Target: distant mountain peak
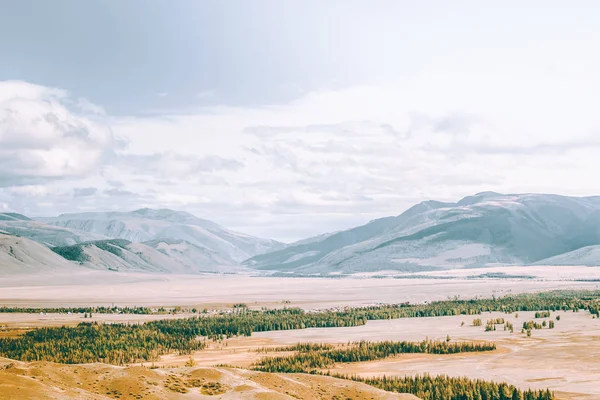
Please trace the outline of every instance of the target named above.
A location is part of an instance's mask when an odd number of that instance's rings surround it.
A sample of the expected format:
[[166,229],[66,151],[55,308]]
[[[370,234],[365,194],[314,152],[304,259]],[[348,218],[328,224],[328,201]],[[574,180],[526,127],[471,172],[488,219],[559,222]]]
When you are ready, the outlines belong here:
[[485,191],[474,194],[474,197],[487,197],[504,196],[504,194],[492,191]]
[[132,213],[143,215],[157,215],[155,214],[164,215],[181,214],[185,214],[192,215],[186,212],[178,211],[166,208],[156,208],[158,209],[146,207],[142,208],[132,211]]
[[406,217],[423,213],[430,210],[442,208],[455,206],[455,203],[449,203],[432,200],[427,200],[415,205],[411,207],[403,213],[401,215],[402,217]]
[[191,214],[187,212],[174,210],[165,208],[158,209],[148,208],[142,208],[132,211],[131,214],[135,214],[141,216],[149,218],[158,219],[166,219],[171,218],[175,216],[189,218],[197,218]]
[[480,192],[474,195],[468,196],[465,197],[455,204],[463,206],[466,205],[472,205],[492,198],[505,197],[506,195],[499,193],[491,191],[483,191],[485,192]]

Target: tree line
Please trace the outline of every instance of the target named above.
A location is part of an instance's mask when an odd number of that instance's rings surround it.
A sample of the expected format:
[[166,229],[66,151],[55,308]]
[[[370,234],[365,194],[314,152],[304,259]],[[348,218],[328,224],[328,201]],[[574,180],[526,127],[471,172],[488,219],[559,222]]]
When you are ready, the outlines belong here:
[[[292,355],[273,357],[263,357],[253,368],[258,371],[288,373],[317,373],[321,370],[333,367],[334,363],[343,363],[379,360],[392,356],[408,353],[453,354],[458,353],[492,351],[496,349],[496,345],[492,343],[477,343],[463,342],[451,343],[447,341],[436,341],[426,340],[421,342],[393,341],[370,342],[366,341],[354,342],[342,347],[327,345],[299,344],[287,348],[298,352]],[[280,351],[286,348],[277,348]]]
[[[575,312],[585,310],[596,316],[600,316],[600,291],[553,291],[531,294],[509,295],[504,297],[480,298],[465,300],[456,299],[439,301],[423,304],[404,303],[363,307],[349,308],[341,313],[359,315],[369,320],[462,315],[478,315],[482,313],[496,311],[508,313],[523,311],[540,311],[538,318],[542,317],[547,312],[561,310],[565,311],[570,310]],[[113,313],[118,312],[140,314],[166,313],[170,310],[161,307],[157,312],[147,307],[100,307],[37,308],[15,307],[0,307],[0,313],[7,312],[30,313],[47,312],[60,313],[73,312],[82,313],[86,312],[103,313]],[[243,303],[234,304],[234,308],[245,310],[247,306]],[[182,310],[180,306],[169,311]],[[319,311],[318,313],[329,312],[327,311]]]
[[72,364],[100,362],[119,365],[144,361],[151,361],[158,360],[159,356],[175,352],[182,354],[189,354],[194,351],[203,349],[207,343],[192,336],[183,334],[177,335],[166,334],[144,324],[113,324],[81,323],[74,327],[46,327],[32,330],[17,338],[0,338],[0,356],[25,361],[50,361],[60,363]]
[[464,377],[453,377],[442,375],[433,377],[429,375],[382,377],[363,378],[353,375],[344,375],[336,374],[332,376],[367,384],[387,391],[413,394],[423,400],[555,400],[554,394],[548,390],[522,390],[512,385],[482,380],[475,380]]

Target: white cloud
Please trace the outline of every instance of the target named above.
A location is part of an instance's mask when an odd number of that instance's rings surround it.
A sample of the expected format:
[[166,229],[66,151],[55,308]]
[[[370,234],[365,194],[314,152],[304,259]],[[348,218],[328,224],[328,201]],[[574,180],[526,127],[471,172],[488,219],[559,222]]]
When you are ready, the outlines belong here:
[[[69,180],[45,182],[50,206],[25,201],[22,207],[44,213],[64,212],[79,209],[132,209],[140,206],[181,208],[231,227],[259,235],[291,240],[307,235],[346,228],[378,217],[397,214],[418,201],[427,199],[452,200],[487,189],[503,192],[550,192],[584,196],[600,192],[595,173],[600,167],[597,156],[600,119],[591,104],[597,104],[598,95],[577,85],[553,85],[551,99],[543,95],[551,81],[538,80],[517,82],[481,78],[481,86],[458,76],[431,76],[400,86],[360,86],[333,91],[313,92],[287,104],[259,107],[212,107],[148,117],[105,117],[111,127],[102,128],[93,117],[60,113],[59,123],[40,122],[51,126],[41,133],[24,124],[25,139],[3,135],[0,143],[18,147],[18,155],[47,151],[49,155],[38,164],[20,160],[20,169],[30,169],[30,177],[61,177]],[[66,94],[60,90],[48,94],[36,86],[28,87],[31,106],[24,107],[35,111],[41,98],[49,97],[59,105],[65,103]],[[118,148],[113,140],[101,141],[101,131],[109,136],[111,131],[128,143]],[[78,135],[65,120],[85,125],[92,136]],[[13,167],[11,180],[26,184],[25,174],[18,175]],[[579,93],[578,108],[572,108],[574,92]],[[8,202],[13,195],[5,191],[1,201]],[[72,199],[74,193],[88,194]]]
[[[131,139],[130,150],[147,154],[158,148],[178,154],[212,155],[239,160],[245,166],[234,171],[216,171],[210,175],[221,177],[226,184],[205,190],[205,186],[179,188],[187,194],[202,193],[213,205],[197,204],[197,212],[224,215],[229,224],[242,225],[258,212],[263,218],[250,230],[268,235],[269,225],[286,220],[292,233],[314,217],[314,233],[345,227],[349,220],[358,223],[380,216],[397,214],[415,202],[426,199],[452,200],[483,190],[514,192],[538,191],[580,195],[600,193],[594,174],[600,164],[590,153],[600,145],[597,137],[600,118],[589,104],[596,104],[599,96],[581,88],[580,100],[586,105],[572,110],[573,86],[553,85],[551,98],[539,96],[552,81],[534,80],[517,82],[481,78],[481,85],[467,85],[460,76],[431,76],[426,80],[417,80],[409,85],[384,87],[362,86],[336,91],[312,92],[286,105],[246,108],[219,107],[154,118],[115,120],[114,130]],[[251,204],[236,204],[238,198],[247,199]],[[331,218],[340,214],[346,217]]]
[[113,148],[113,138],[109,127],[84,113],[81,107],[98,112],[98,108],[86,102],[78,101],[79,110],[75,111],[70,108],[72,101],[64,91],[21,82],[0,82],[0,186],[18,185],[68,177],[81,177],[94,172],[102,162],[106,155]]
[[8,192],[13,195],[20,197],[24,196],[31,197],[39,197],[47,195],[49,191],[47,187],[42,185],[27,185],[25,186],[18,186],[9,188]]

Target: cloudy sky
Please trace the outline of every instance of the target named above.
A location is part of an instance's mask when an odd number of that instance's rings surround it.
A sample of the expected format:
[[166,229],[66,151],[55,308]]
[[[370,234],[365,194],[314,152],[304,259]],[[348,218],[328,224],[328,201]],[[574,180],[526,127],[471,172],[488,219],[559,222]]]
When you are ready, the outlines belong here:
[[415,203],[427,199],[453,200],[482,191],[555,193],[573,195],[600,195],[600,100],[599,3],[579,0],[576,7],[564,1],[504,1],[493,7],[482,1],[219,1],[23,0],[0,2],[0,209],[40,216],[87,210],[131,210],[142,207],[165,207],[188,211],[243,232],[288,241],[357,225],[381,216],[396,215]]

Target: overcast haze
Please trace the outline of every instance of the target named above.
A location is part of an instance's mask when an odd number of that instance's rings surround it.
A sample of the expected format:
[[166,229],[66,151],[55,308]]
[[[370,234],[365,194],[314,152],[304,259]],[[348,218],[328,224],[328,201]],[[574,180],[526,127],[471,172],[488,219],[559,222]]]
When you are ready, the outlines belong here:
[[552,1],[502,2],[502,6],[488,7],[481,1],[251,1],[0,1],[0,211],[16,211],[32,216],[95,210],[131,210],[142,207],[164,207],[187,211],[242,232],[287,241],[354,226],[378,217],[401,214],[408,206],[426,199],[454,200],[481,191],[555,193],[569,195],[600,195],[600,112],[600,51],[600,3]]

